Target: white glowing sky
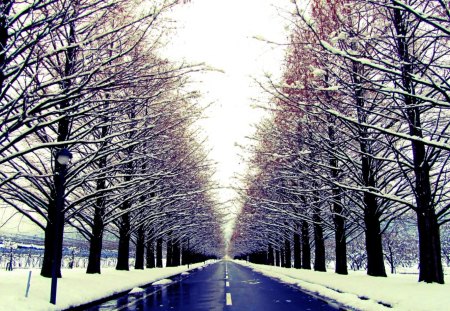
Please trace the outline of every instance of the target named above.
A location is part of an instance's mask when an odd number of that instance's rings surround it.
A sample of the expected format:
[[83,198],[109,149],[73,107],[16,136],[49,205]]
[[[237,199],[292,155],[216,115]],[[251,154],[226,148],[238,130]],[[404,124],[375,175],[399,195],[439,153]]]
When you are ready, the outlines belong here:
[[[169,56],[178,59],[184,59],[189,62],[204,62],[211,67],[219,69],[224,72],[210,72],[201,76],[202,82],[196,87],[204,93],[203,101],[215,103],[206,112],[207,119],[201,122],[208,138],[208,148],[212,149],[210,155],[213,160],[217,162],[217,180],[225,187],[235,184],[235,174],[243,174],[246,168],[245,163],[241,161],[242,150],[236,144],[244,145],[248,143],[245,137],[251,135],[254,131],[253,124],[259,121],[264,114],[260,109],[254,108],[254,98],[263,99],[268,97],[254,84],[254,78],[263,81],[265,72],[279,75],[284,54],[283,47],[267,43],[254,37],[282,43],[287,39],[286,21],[282,16],[290,1],[286,0],[192,0],[191,3],[177,7],[174,16],[177,21],[178,30],[171,42]],[[220,193],[221,200],[225,201],[235,198],[235,193],[230,190],[222,189]],[[227,208],[232,212],[236,212],[237,207],[228,204]],[[232,229],[231,224],[226,229],[226,235],[230,234]],[[285,7],[280,10],[279,5]]]

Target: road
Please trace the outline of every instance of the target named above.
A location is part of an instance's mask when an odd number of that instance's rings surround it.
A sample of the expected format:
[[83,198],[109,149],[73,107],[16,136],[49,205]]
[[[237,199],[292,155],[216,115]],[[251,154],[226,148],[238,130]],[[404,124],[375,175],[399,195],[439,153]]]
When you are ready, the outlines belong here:
[[326,303],[304,293],[293,287],[281,283],[255,272],[251,269],[229,261],[221,261],[221,262],[208,266],[184,279],[169,286],[155,287],[151,286],[141,295],[137,296],[131,295],[88,309],[90,311],[104,311],[108,310],[120,311],[143,310],[147,311],[160,310],[186,310],[211,311],[216,310],[235,311],[269,311],[274,310],[278,311],[293,310],[337,310]]

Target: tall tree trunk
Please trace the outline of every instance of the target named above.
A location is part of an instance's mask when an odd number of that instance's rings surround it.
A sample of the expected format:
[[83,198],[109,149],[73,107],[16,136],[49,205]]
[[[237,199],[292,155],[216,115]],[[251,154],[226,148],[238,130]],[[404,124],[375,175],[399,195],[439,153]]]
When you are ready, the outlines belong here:
[[166,245],[166,267],[172,267],[173,265],[173,249],[172,238],[170,237],[168,237]]
[[281,257],[280,250],[276,249],[278,250],[275,250],[275,254],[276,266],[279,267],[281,266]]
[[[42,266],[41,271],[41,276],[50,278],[52,275],[52,270],[54,266],[56,269],[55,273],[58,278],[62,277],[61,276],[61,269],[62,249],[63,237],[60,233],[55,235],[55,232],[62,232],[64,221],[61,214],[56,211],[56,200],[52,200],[49,204],[48,214],[49,220],[45,229],[45,235],[44,246],[45,246]],[[55,226],[58,226],[58,229],[55,229]],[[56,257],[54,252],[57,252]]]
[[[344,275],[348,274],[347,267],[347,260],[345,224],[345,219],[343,214],[344,210],[341,201],[341,189],[334,183],[339,181],[339,169],[338,160],[334,154],[329,154],[329,161],[331,177],[333,181],[332,188],[333,200],[332,204],[333,208],[333,217],[335,233],[335,256],[336,260],[335,265],[335,272]],[[334,117],[328,114],[328,135],[331,152],[336,152],[336,135],[334,125],[336,121]],[[332,100],[327,91],[330,102]]]
[[[345,232],[345,219],[343,214],[344,210],[341,201],[341,189],[333,183],[332,187],[333,199],[333,214],[334,230],[335,252],[336,261],[335,272],[339,274],[348,274],[347,267],[347,242]],[[338,159],[333,155],[331,155],[329,160],[331,169],[331,176],[335,182],[339,182],[339,174]],[[330,147],[333,152],[336,148],[335,141],[335,131],[333,126],[328,126],[328,137],[330,140]],[[330,124],[336,121],[328,115]]]
[[365,208],[364,213],[365,232],[366,242],[367,264],[367,274],[373,276],[379,276],[386,277],[382,245],[380,217],[378,210],[378,205],[376,201],[376,198],[373,194],[365,192],[364,197]]
[[154,242],[153,240],[149,240],[147,241],[146,250],[146,268],[155,268],[155,263]]
[[268,265],[274,266],[275,263],[274,252],[272,244],[269,243],[268,248],[268,256],[267,254],[268,261]]
[[[337,214],[334,216],[335,234],[335,254],[336,260],[335,267],[335,271],[337,274],[348,275],[347,262],[347,248],[345,228],[345,222],[344,218],[341,214]],[[334,209],[339,208],[335,206]]]
[[[365,233],[367,260],[367,275],[386,277],[383,254],[382,243],[382,238],[380,228],[380,216],[378,202],[376,196],[368,192],[363,192]],[[374,189],[377,187],[376,182],[376,173],[374,167],[370,135],[366,126],[360,125],[358,127],[359,142],[361,154],[361,172],[364,189]],[[361,85],[360,76],[363,75],[363,69],[357,62],[352,62],[352,79],[356,89],[354,89],[357,108],[357,115],[359,124],[367,123],[367,112],[365,108],[364,93]]]
[[163,240],[162,238],[158,238],[156,244],[156,267],[161,268],[163,267],[162,253],[164,252],[162,251],[163,245]]
[[[441,257],[441,247],[439,227],[437,223],[437,218],[433,209],[431,208],[426,210],[423,214],[417,212],[418,221],[419,241],[420,263],[420,268],[419,281],[424,281],[428,283],[434,282],[444,284],[444,278]],[[424,209],[422,205],[422,210]]]
[[320,214],[320,210],[318,207],[314,207],[313,217],[314,225],[314,238],[315,248],[314,271],[319,271],[326,272],[325,253],[325,249],[323,233],[322,220]]
[[[120,222],[119,233],[119,243],[116,270],[129,270],[129,253],[131,233],[130,214],[131,202],[128,200],[126,200],[122,203],[121,210],[126,212],[121,216]],[[132,180],[132,176],[134,172],[134,168],[133,161],[129,161],[125,166],[125,172],[124,181],[127,183]],[[127,148],[127,154],[131,157],[133,153],[133,146]],[[135,111],[132,111],[132,120],[135,116]],[[130,138],[132,137],[132,133],[130,133]]]
[[394,274],[395,272],[395,263],[393,251],[391,245],[388,245],[389,256],[388,254],[387,258],[391,268],[391,274]]
[[286,267],[285,253],[285,249],[283,248],[281,248],[280,251],[280,257],[281,263],[280,261],[281,267]]
[[[70,99],[65,99],[59,101],[59,109],[61,112],[61,118],[58,123],[57,136],[57,141],[61,143],[55,153],[54,160],[54,164],[53,189],[50,194],[50,200],[48,208],[48,219],[46,228],[44,246],[45,244],[43,264],[41,271],[41,275],[45,277],[51,277],[54,273],[57,277],[61,277],[61,270],[62,251],[65,219],[64,212],[67,166],[60,164],[57,160],[58,151],[69,147],[65,142],[69,140],[71,120],[66,114],[65,110],[70,106]],[[62,93],[66,93],[70,90],[73,81],[69,77],[75,72],[76,53],[76,49],[75,45],[76,41],[75,27],[74,22],[69,22],[69,28],[67,42],[68,47],[65,53],[65,62],[63,78],[61,84]],[[52,267],[56,270],[51,271]]]
[[311,251],[309,233],[309,225],[307,221],[303,219],[301,228],[302,240],[302,268],[310,270],[311,268]]
[[[363,195],[364,209],[364,216],[367,260],[367,271],[368,275],[385,277],[386,275],[384,263],[382,243],[381,226],[380,222],[381,214],[379,213],[379,209],[377,199],[375,195],[365,191]],[[362,175],[365,186],[374,188],[376,187],[375,174],[372,168],[372,160],[368,155],[363,153],[362,158]],[[362,146],[361,148],[362,152],[367,151],[369,152],[367,146]],[[362,142],[362,145],[366,145],[367,142]]]
[[143,225],[142,225],[138,228],[136,242],[135,264],[135,269],[143,270],[144,268],[145,245],[145,231]]
[[291,244],[289,239],[287,238],[285,238],[285,255],[286,253],[285,260],[285,266],[286,268],[290,268],[292,267],[291,256],[292,258],[291,249]]
[[88,264],[86,273],[91,274],[101,274],[101,256],[103,236],[104,225],[103,220],[103,214],[104,208],[94,208],[94,219],[92,229],[92,234],[90,239],[89,256]]
[[[296,233],[295,231],[293,239],[294,245],[294,268],[299,269],[301,268],[301,242],[300,235],[297,231]],[[298,226],[297,229],[298,230],[299,230]]]
[[[130,237],[130,226],[129,213],[125,213],[121,218],[121,221],[119,229],[119,240],[117,260],[116,270],[124,270],[129,271],[129,259]],[[130,203],[126,202],[123,204],[127,205]],[[123,207],[127,210],[127,206]]]
[[188,258],[188,251],[187,242],[184,242],[181,249],[181,265],[187,265],[188,263],[187,256]]
[[340,201],[341,197],[340,191],[341,192],[340,188],[336,187],[333,187],[333,192],[335,199],[333,203],[333,217],[335,232],[335,256],[336,260],[335,265],[335,272],[339,274],[346,275],[348,274],[347,263],[347,247],[345,227],[345,219],[343,215],[343,208]]
[[[105,196],[101,193],[106,187],[106,178],[103,176],[97,180],[97,184],[96,191],[101,194],[97,197],[94,209],[94,216],[91,235],[90,240],[89,257],[87,269],[87,274],[92,274],[101,273],[101,256],[103,236],[104,227],[104,223],[103,218],[104,214]],[[107,164],[107,157],[102,157],[99,161],[98,167],[101,169],[105,168]],[[106,137],[108,130],[108,126],[102,126],[102,138]]]
[[175,241],[173,244],[173,266],[180,266],[180,245],[179,241]]
[[[411,140],[415,180],[415,193],[417,209],[416,209],[418,225],[419,241],[419,258],[420,264],[419,281],[424,281],[428,283],[434,282],[444,284],[444,277],[442,265],[441,250],[440,233],[432,197],[430,178],[430,164],[427,158],[426,147],[422,141],[418,140]],[[393,3],[393,21],[397,33],[396,38],[397,42],[396,46],[399,58],[402,75],[402,88],[405,92],[404,99],[404,103],[406,107],[406,114],[409,127],[409,134],[414,137],[423,138],[421,119],[421,112],[416,97],[413,96],[416,92],[412,77],[415,73],[413,69],[413,62],[409,54],[409,44],[407,40],[408,31],[407,26],[407,16],[402,15],[407,13],[403,11]]]
[[183,250],[182,255],[182,264],[185,265],[190,265],[191,263],[191,255],[190,244],[190,240],[189,237],[185,243],[183,243],[183,247],[182,250]]

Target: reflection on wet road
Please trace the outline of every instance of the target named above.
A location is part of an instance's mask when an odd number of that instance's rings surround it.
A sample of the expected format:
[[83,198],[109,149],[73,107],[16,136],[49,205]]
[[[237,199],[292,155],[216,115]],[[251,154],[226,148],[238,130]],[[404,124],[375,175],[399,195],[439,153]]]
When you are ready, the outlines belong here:
[[143,293],[125,296],[115,300],[104,303],[98,306],[87,309],[89,311],[125,311],[138,310],[143,311],[166,310],[196,310],[200,311],[229,310],[243,310],[247,311],[256,310],[261,311],[278,310],[337,310],[326,303],[308,295],[295,288],[278,282],[253,271],[248,268],[229,261],[223,261],[204,268],[172,284],[161,286],[150,286]]
[[194,272],[180,281],[172,284],[161,286],[151,286],[143,293],[139,295],[128,295],[113,301],[107,302],[96,307],[89,308],[88,311],[103,311],[110,310],[119,311],[144,310],[148,311],[153,310],[223,310],[225,293],[224,292],[224,265],[220,263],[208,266],[197,272]]
[[228,263],[228,272],[230,285],[229,290],[232,300],[233,305],[231,310],[254,311],[278,311],[305,310],[336,311],[337,309],[324,302],[302,292],[297,288],[279,282],[238,264]]

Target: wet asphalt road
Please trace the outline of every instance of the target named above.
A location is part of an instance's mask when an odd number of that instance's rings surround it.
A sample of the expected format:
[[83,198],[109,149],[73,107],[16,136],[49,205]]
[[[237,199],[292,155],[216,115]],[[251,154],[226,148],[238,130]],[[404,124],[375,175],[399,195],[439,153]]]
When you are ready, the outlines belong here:
[[194,273],[180,281],[167,286],[150,286],[142,295],[129,295],[86,310],[93,311],[131,311],[139,310],[143,311],[166,310],[208,311],[219,310],[259,311],[316,310],[330,311],[336,309],[326,303],[304,293],[293,287],[278,282],[253,271],[248,268],[229,261],[221,261]]

